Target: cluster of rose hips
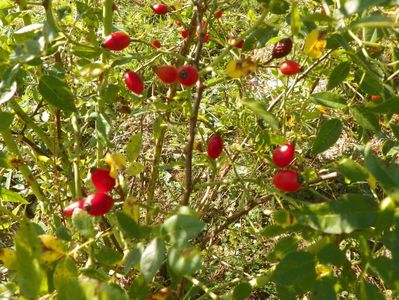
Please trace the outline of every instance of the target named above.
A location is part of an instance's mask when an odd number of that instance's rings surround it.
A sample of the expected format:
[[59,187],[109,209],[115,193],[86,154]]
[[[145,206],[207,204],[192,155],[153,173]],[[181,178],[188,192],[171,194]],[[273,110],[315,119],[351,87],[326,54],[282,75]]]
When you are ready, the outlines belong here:
[[94,186],[98,191],[88,196],[81,199],[75,201],[69,205],[64,209],[64,214],[68,216],[72,216],[73,212],[77,209],[82,209],[86,211],[89,215],[94,216],[101,216],[109,212],[113,206],[114,202],[113,198],[106,193],[112,190],[116,183],[116,179],[110,176],[109,170],[100,168],[95,168],[91,173],[91,180]]
[[[291,39],[289,38],[284,38],[275,44],[275,45],[272,52],[272,59],[285,57],[287,55],[291,52],[293,44]],[[293,60],[288,60],[281,62],[279,65],[279,69],[282,74],[287,75],[293,75],[297,74],[302,71],[302,67],[300,64]]]
[[[280,170],[274,177],[272,183],[273,181],[274,186],[280,190],[287,192],[295,192],[299,190],[301,186],[301,178],[299,174],[295,171],[291,169]],[[293,144],[288,143],[278,147],[273,153],[272,159],[275,165],[280,168],[284,168],[291,164],[295,157],[295,148]]]

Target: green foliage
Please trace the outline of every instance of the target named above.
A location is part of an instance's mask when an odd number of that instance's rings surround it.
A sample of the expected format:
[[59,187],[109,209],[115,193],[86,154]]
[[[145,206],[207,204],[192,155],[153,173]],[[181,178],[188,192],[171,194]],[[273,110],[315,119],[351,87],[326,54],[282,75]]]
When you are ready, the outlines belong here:
[[[77,1],[53,0],[41,2],[0,0],[0,278],[0,298],[56,299],[303,299],[393,299],[399,297],[399,188],[398,66],[398,0],[294,1],[263,0],[239,1],[164,1],[170,11],[165,15],[153,14],[151,1]],[[295,159],[286,167],[301,174],[301,189],[294,193],[282,193],[273,187],[273,177],[278,171],[271,161],[275,147],[288,142],[295,143]],[[96,203],[77,202],[95,192],[89,172],[94,167],[106,168],[115,187],[105,192],[113,198],[113,208],[103,216],[93,217],[86,213]],[[162,83],[155,73],[157,66],[164,65],[195,65],[201,80],[191,87]],[[104,44],[107,34],[123,30],[131,39],[129,46],[119,51],[108,50]],[[134,70],[143,80],[145,88],[142,94],[133,94],[125,85],[123,75],[126,70]],[[214,160],[207,156],[207,141],[215,133],[221,134],[224,142],[222,155]],[[271,50],[278,41],[289,36],[293,42],[292,52],[281,58],[271,57]],[[294,60],[303,66],[300,74],[285,77],[277,68],[284,60]],[[200,42],[197,24],[201,18],[205,21],[201,26],[209,41]],[[64,215],[63,209],[72,203],[78,205],[71,217]],[[245,41],[242,49],[233,46],[230,37]],[[190,30],[189,38],[183,39],[179,33],[184,28]],[[156,39],[163,45],[158,49],[150,44]],[[214,18],[218,9],[223,11],[222,18]]]

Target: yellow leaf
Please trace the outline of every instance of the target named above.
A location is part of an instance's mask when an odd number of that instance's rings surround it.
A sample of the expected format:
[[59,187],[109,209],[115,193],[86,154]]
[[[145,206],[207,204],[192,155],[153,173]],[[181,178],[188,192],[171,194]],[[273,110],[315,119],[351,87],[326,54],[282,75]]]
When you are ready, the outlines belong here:
[[0,260],[4,265],[6,268],[10,270],[15,269],[16,257],[16,255],[15,250],[8,248],[2,248],[4,249],[0,249]]
[[332,269],[330,266],[318,263],[316,266],[316,272],[319,278],[324,277],[330,275],[333,270]]
[[257,65],[255,61],[253,61],[249,58],[246,58],[242,60],[231,60],[227,65],[225,71],[226,75],[227,75],[232,78],[239,78],[247,75],[251,73],[256,71]]
[[64,255],[65,253],[65,247],[63,243],[57,238],[56,237],[51,235],[43,234],[44,235],[39,235],[39,239],[41,240],[42,245],[45,249],[46,250],[50,250],[58,253]]
[[43,251],[40,257],[40,262],[44,264],[48,264],[53,262],[63,257],[64,255],[65,254],[61,253],[51,250],[47,250]]
[[315,58],[319,58],[322,54],[326,46],[327,42],[325,39],[325,33],[317,29],[315,29],[309,33],[305,40],[304,49],[305,54],[306,54],[310,57]]
[[128,197],[124,202],[123,207],[123,211],[137,223],[138,223],[139,220],[140,210],[136,200],[134,197]]
[[126,161],[124,157],[119,153],[115,153],[111,154],[109,153],[105,156],[104,161],[109,165],[110,169],[110,176],[117,179],[118,171],[125,169],[126,165]]

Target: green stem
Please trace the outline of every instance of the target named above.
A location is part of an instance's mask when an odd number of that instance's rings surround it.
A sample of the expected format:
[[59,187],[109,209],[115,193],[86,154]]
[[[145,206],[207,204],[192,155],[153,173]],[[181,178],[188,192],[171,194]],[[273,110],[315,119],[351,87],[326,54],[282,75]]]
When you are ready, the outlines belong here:
[[77,113],[73,113],[71,120],[74,133],[74,153],[73,164],[74,186],[76,195],[74,196],[78,199],[82,197],[81,188],[81,182],[79,165],[81,153],[80,140],[80,134]]
[[113,5],[113,0],[104,0],[103,11],[103,34],[106,36],[110,35],[112,31],[112,25]]
[[32,173],[28,166],[23,162],[23,159],[16,143],[15,142],[10,130],[5,130],[0,132],[3,138],[5,144],[8,150],[17,156],[19,161],[21,162],[18,168],[22,174],[27,183],[31,187],[32,191],[39,201],[45,202],[48,200],[43,194],[38,183]]

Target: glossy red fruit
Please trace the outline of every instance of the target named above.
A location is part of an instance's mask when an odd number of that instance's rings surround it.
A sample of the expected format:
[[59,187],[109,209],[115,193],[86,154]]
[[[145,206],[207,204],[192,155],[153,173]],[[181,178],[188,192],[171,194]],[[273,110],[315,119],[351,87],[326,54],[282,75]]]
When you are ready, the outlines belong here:
[[72,216],[72,215],[76,208],[77,210],[78,208],[83,209],[84,207],[84,200],[78,200],[73,202],[66,207],[64,208],[63,213],[67,216]]
[[130,44],[131,40],[129,36],[126,33],[122,32],[115,32],[113,33],[107,37],[103,44],[104,47],[110,50],[119,51],[124,49]]
[[181,36],[185,39],[189,36],[189,32],[190,33],[188,29],[184,28],[186,29],[182,29],[180,32]]
[[236,42],[237,38],[238,37],[232,36],[228,39],[230,40],[230,44],[237,48],[241,49],[242,47],[243,49],[244,42],[245,41],[241,39],[237,41]]
[[377,101],[381,99],[381,96],[377,95],[372,95],[371,98],[372,101]]
[[151,45],[156,48],[160,48],[161,47],[161,43],[157,40],[153,40],[152,42],[151,40]]
[[215,159],[219,157],[223,150],[223,139],[220,135],[216,134],[215,134],[208,140],[207,147],[207,151],[208,155],[211,159]]
[[301,187],[300,177],[298,173],[296,171],[290,170],[281,170],[274,176],[273,181],[274,186],[280,190],[286,192],[294,192],[298,191]]
[[280,71],[285,75],[294,75],[302,71],[302,69],[301,65],[296,62],[292,60],[288,60],[283,62],[279,65],[279,67]]
[[218,10],[214,13],[214,17],[217,19],[221,18],[223,14],[223,11],[219,9],[220,10]]
[[167,84],[171,84],[176,82],[178,79],[178,71],[176,68],[176,67],[168,65],[164,65],[157,67],[156,71],[155,71],[159,79],[163,82]]
[[209,41],[209,34],[207,33],[206,32],[203,38],[203,42],[206,43]]
[[197,69],[193,66],[189,65],[185,65],[178,69],[178,79],[180,83],[184,86],[189,87],[193,85],[198,81],[199,77],[199,75]]
[[84,198],[84,208],[87,212],[89,215],[96,216],[101,216],[105,214],[110,211],[113,206],[114,202],[112,198],[108,195],[102,192],[98,192],[93,194],[92,194]]
[[275,44],[275,45],[272,51],[272,57],[275,58],[280,58],[284,57],[290,53],[292,49],[293,44],[291,39],[289,38],[284,38]]
[[114,187],[116,183],[116,180],[112,177],[110,176],[109,171],[110,170],[99,168],[95,168],[91,173],[91,180],[96,189],[101,192],[106,192],[111,191]]
[[280,146],[276,149],[273,153],[272,159],[275,165],[281,168],[288,166],[294,159],[295,155],[295,148],[293,144],[288,143]]
[[125,72],[124,79],[126,85],[128,89],[137,94],[139,94],[143,92],[144,88],[144,83],[141,77],[136,73],[132,71],[129,70]]
[[152,5],[152,9],[155,14],[159,14],[163,15],[167,13],[168,13],[168,9],[167,5],[164,4],[160,2],[154,5]]

